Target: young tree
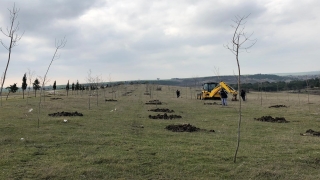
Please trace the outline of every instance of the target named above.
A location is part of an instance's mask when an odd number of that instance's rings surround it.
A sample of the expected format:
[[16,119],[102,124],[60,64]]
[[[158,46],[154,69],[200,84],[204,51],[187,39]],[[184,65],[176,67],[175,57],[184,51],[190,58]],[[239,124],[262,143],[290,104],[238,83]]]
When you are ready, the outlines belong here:
[[[246,50],[246,51],[252,47],[256,42],[257,41],[256,39],[252,40],[250,39],[253,33],[249,34],[249,35],[245,32],[244,32],[246,21],[246,20],[250,14],[246,16],[235,16],[234,23],[236,24],[230,26],[234,28],[234,31],[233,36],[231,40],[231,44],[229,47],[229,44],[225,45],[225,48],[229,50],[235,55],[238,68],[238,91],[240,91],[240,74],[241,76],[240,69],[239,58],[239,54],[241,50]],[[241,111],[241,98],[239,98],[239,113],[238,130],[237,143],[236,150],[234,156],[234,163],[236,162],[237,154],[239,148],[240,140],[240,129],[242,112]],[[248,42],[249,41],[251,42],[247,45],[244,43]]]
[[56,85],[56,81],[54,81],[53,87],[54,93],[54,97],[55,95]]
[[73,95],[73,91],[75,90],[75,85],[76,84],[72,83],[72,93]]
[[[0,94],[0,101],[2,107],[2,94]],[[3,79],[3,75],[2,73],[0,80],[1,83]]]
[[[41,95],[40,98],[44,97],[43,98],[44,102],[45,100],[45,88],[48,82],[49,83],[51,80],[47,78],[45,79],[44,77],[40,76],[38,76],[38,78],[40,82],[42,85],[41,92],[40,90]],[[43,96],[42,94],[43,91]]]
[[11,85],[5,89],[8,89],[8,93],[6,99],[7,100],[10,93],[15,93],[19,88],[15,85],[18,83],[13,83],[15,84]]
[[99,92],[99,88],[101,81],[102,83],[102,78],[101,78],[98,76],[96,76],[95,81],[94,79],[96,93],[97,101],[97,105],[98,107],[98,102]]
[[78,94],[79,89],[80,91],[80,85],[77,79],[77,83],[75,85],[75,89],[77,92],[77,96]]
[[[64,47],[67,41],[66,41],[65,37],[62,39],[57,41],[56,39],[55,42],[55,51],[50,62],[46,72],[43,79],[42,86],[44,86],[44,84],[46,81],[47,75],[52,64],[54,60],[59,58],[59,55],[57,55],[58,50]],[[41,89],[40,94],[40,100],[38,106],[38,129],[39,127],[40,118],[39,120],[40,113],[41,101],[41,97],[43,89]]]
[[23,35],[23,32],[22,35],[18,35],[17,32],[19,29],[19,22],[15,22],[18,16],[19,11],[20,10],[15,7],[15,5],[14,3],[12,10],[9,9],[10,16],[10,20],[11,24],[9,28],[8,26],[6,29],[6,33],[1,27],[0,30],[1,32],[10,39],[10,41],[9,46],[5,45],[3,41],[0,39],[1,44],[8,50],[8,58],[7,63],[3,76],[1,84],[0,92],[0,96],[2,96],[2,92],[4,83],[6,78],[6,75],[10,61],[11,57],[12,48],[18,45],[17,43],[19,42]]
[[94,79],[91,74],[91,70],[90,69],[87,73],[86,81],[87,81],[89,89],[88,87],[89,91],[89,95],[88,104],[89,111],[90,110],[91,100],[91,94],[92,96],[91,92],[93,88],[92,87],[93,82],[94,84]]
[[68,82],[66,86],[67,95],[68,97],[68,92],[70,88],[69,85],[69,79]]
[[33,84],[33,89],[35,93],[35,98],[36,96],[36,91],[40,89],[40,84],[39,86],[40,83],[38,79],[36,78]]
[[23,100],[24,98],[24,93],[27,87],[27,80],[26,73],[25,73],[22,80],[22,86],[23,96]]
[[[28,75],[29,83],[28,92],[28,96],[29,98],[29,95],[31,87],[30,87],[32,84],[33,76],[35,75],[35,71],[30,72],[32,71],[28,68]],[[28,98],[27,99],[27,105],[28,103]]]

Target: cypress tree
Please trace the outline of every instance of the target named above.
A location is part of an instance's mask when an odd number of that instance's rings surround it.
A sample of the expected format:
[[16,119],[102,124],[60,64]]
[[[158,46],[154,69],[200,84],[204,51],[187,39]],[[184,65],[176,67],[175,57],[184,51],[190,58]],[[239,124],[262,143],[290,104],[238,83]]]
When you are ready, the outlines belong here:
[[70,87],[69,86],[69,79],[68,82],[66,86],[67,95],[68,97],[68,92]]
[[27,80],[26,73],[25,73],[22,80],[22,84],[23,96],[23,100],[24,98],[24,93],[27,87]]

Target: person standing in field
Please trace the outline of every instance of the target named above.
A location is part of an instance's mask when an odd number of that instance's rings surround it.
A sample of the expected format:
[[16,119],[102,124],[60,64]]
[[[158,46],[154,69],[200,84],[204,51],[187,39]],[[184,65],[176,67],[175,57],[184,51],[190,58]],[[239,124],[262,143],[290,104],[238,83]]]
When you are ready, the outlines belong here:
[[181,97],[180,96],[180,91],[178,89],[176,92],[177,98]]
[[246,97],[246,92],[242,89],[240,95],[242,98],[244,102],[246,98],[245,95]]
[[222,106],[227,106],[227,97],[228,99],[227,91],[226,93],[224,89],[221,89],[220,94],[221,99],[222,103]]

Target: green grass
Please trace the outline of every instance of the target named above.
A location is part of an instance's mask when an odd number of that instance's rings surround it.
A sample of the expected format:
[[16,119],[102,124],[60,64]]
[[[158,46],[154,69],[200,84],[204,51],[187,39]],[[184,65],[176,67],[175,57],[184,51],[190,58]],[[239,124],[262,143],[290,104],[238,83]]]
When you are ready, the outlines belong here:
[[[236,147],[238,115],[238,102],[229,101],[229,106],[225,107],[218,105],[204,105],[204,101],[192,99],[190,89],[181,89],[182,97],[177,99],[174,94],[177,87],[162,86],[162,91],[152,91],[152,97],[143,94],[146,89],[145,85],[119,87],[117,93],[117,102],[104,102],[103,91],[100,92],[99,105],[96,104],[96,97],[91,97],[91,110],[88,109],[88,94],[65,96],[63,91],[58,91],[56,96],[62,100],[51,100],[47,96],[41,107],[40,118],[40,128],[38,128],[37,114],[39,98],[34,98],[32,94],[27,103],[21,94],[12,94],[6,102],[3,98],[3,105],[0,109],[0,165],[1,169],[0,174],[1,179],[312,179],[319,179],[320,157],[320,137],[299,136],[308,129],[320,131],[319,101],[320,96],[310,96],[310,105],[307,101],[307,94],[300,95],[300,103],[297,94],[290,94],[288,99],[287,93],[263,93],[262,106],[259,93],[248,93],[248,101],[243,103],[241,139],[237,162],[233,163],[234,152]],[[152,120],[147,117],[158,113],[147,111],[155,107],[173,109],[177,115],[181,115],[182,119],[166,120]],[[172,132],[165,129],[166,125],[188,123],[208,131],[191,132]],[[265,115],[270,115],[274,117],[284,117],[291,122],[282,124],[254,121],[254,119]],[[51,117],[47,114],[59,111],[77,111],[83,113],[84,117]],[[164,104],[156,106],[144,104],[151,99],[159,99]],[[287,108],[267,108],[278,103],[288,106]],[[126,91],[134,90],[131,95],[122,96]],[[108,89],[106,95],[109,100],[112,96]],[[30,108],[34,109],[31,113],[27,112]],[[208,132],[215,129],[215,133]],[[64,123],[65,118],[68,122]]]

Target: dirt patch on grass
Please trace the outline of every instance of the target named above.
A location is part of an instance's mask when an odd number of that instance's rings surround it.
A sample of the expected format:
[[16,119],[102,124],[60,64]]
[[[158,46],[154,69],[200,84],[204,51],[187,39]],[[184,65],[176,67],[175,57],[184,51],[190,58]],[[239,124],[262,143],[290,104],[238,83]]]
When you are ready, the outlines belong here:
[[281,123],[287,123],[290,121],[288,121],[283,117],[276,117],[274,118],[270,116],[263,116],[260,118],[254,118],[254,120],[265,122]]
[[193,132],[198,131],[201,129],[199,128],[198,128],[189,124],[185,124],[177,125],[171,124],[173,125],[169,125],[165,127],[165,129],[175,132]]
[[320,132],[319,131],[315,131],[311,129],[309,129],[305,132],[307,133],[300,133],[300,135],[305,136],[320,136]]
[[52,100],[58,100],[63,98],[49,98]]
[[288,107],[285,105],[272,105],[274,106],[269,106],[269,108],[275,108]]
[[128,91],[130,92],[126,92],[121,96],[128,96],[132,95],[132,91]]
[[165,112],[163,115],[159,114],[154,116],[150,115],[149,116],[150,119],[163,119],[170,120],[168,119],[172,120],[170,119],[182,118],[182,116],[178,115],[167,115]]
[[169,109],[163,108],[158,108],[154,109],[151,109],[147,111],[160,112],[173,113],[174,111]]
[[118,101],[117,100],[111,99],[107,99],[104,101],[112,101],[110,102],[114,101]]
[[161,101],[157,100],[151,100],[147,102],[144,104],[148,104],[151,105],[149,104],[154,105],[160,105],[163,103]]
[[74,112],[66,112],[63,111],[61,112],[54,113],[50,114],[47,115],[55,117],[64,116],[83,116],[83,114],[76,111]]
[[204,103],[204,105],[218,105],[218,103],[214,102],[212,103]]
[[[191,132],[202,131],[206,131],[205,129],[201,129],[194,126],[190,124],[182,124],[176,125],[172,124],[167,126],[164,128],[173,132]],[[209,132],[216,132],[213,130],[209,130]]]

